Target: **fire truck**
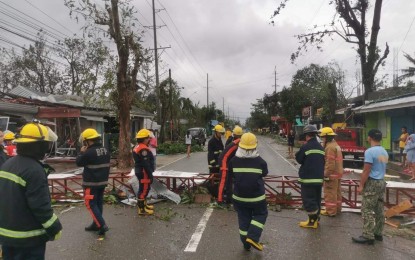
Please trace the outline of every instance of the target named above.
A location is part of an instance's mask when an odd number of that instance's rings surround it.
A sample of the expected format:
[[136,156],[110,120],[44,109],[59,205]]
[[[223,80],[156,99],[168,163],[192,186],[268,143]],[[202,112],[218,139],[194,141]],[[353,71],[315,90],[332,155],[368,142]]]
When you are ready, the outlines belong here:
[[363,128],[357,127],[350,127],[349,128],[339,129],[335,130],[336,134],[335,139],[337,143],[341,148],[343,155],[345,161],[363,162],[364,158],[364,153],[366,149],[364,145],[364,141]]

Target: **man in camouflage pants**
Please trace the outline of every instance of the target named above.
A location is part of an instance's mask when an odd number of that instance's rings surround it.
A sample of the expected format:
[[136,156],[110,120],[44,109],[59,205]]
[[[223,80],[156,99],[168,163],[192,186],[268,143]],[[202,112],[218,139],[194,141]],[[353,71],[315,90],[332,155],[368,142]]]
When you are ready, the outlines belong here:
[[357,192],[362,193],[362,204],[363,232],[361,236],[352,238],[353,242],[365,244],[373,245],[375,240],[379,241],[383,241],[382,233],[384,225],[384,198],[386,183],[384,180],[384,176],[386,171],[386,165],[388,161],[388,154],[384,148],[380,144],[382,137],[382,133],[377,129],[371,129],[368,133],[368,142],[370,143],[371,147],[365,151],[364,162],[364,167],[359,187]]

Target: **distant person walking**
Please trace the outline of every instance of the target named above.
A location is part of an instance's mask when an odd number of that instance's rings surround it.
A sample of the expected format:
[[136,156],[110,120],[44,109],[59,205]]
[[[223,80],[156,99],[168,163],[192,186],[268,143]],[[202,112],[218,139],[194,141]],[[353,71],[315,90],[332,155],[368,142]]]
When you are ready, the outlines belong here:
[[157,151],[158,143],[157,138],[154,133],[154,130],[150,129],[149,128],[150,134],[150,140],[148,146],[153,155],[154,161],[154,171],[156,168],[156,163]]
[[352,237],[353,242],[363,244],[368,244],[373,245],[375,240],[379,241],[383,241],[383,237],[382,234],[384,226],[384,196],[386,187],[386,183],[384,180],[388,158],[388,153],[380,144],[382,137],[382,133],[377,129],[371,129],[368,133],[368,142],[370,143],[371,147],[364,152],[364,167],[361,176],[361,180],[357,191],[362,194],[362,205],[361,209],[363,221],[363,234],[358,237]]
[[192,134],[191,136],[190,131],[187,131],[186,135],[185,136],[185,143],[187,147],[187,158],[190,158],[191,149],[192,139]]
[[293,150],[295,141],[295,135],[293,130],[291,129],[287,137],[288,145],[288,157],[291,158],[289,159],[294,158]]
[[406,142],[405,149],[407,160],[407,162],[409,166],[410,171],[412,174],[412,178],[409,180],[415,180],[415,134],[411,134],[408,138]]
[[406,153],[405,148],[406,142],[409,136],[408,132],[407,131],[407,127],[405,126],[404,125],[401,129],[401,134],[398,140],[399,142],[400,156],[401,162],[401,166],[405,168],[406,164]]
[[260,156],[257,150],[257,139],[255,135],[251,133],[244,133],[238,144],[238,148],[235,155],[229,162],[229,175],[232,180],[234,185],[233,198],[234,207],[238,214],[239,232],[242,243],[245,250],[249,250],[252,246],[259,251],[263,251],[263,245],[259,242],[268,214],[265,192],[265,186],[263,178],[268,174],[267,164]]

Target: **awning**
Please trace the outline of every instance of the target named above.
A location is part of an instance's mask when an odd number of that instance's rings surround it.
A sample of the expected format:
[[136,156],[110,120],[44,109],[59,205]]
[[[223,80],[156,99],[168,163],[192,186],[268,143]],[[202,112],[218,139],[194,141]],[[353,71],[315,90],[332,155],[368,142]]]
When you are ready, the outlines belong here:
[[359,107],[358,107],[351,109],[357,113],[365,113],[383,111],[395,109],[399,108],[412,107],[414,106],[415,98],[415,96],[406,96],[408,97],[397,98],[385,101],[369,103]]
[[296,125],[299,126],[303,126],[303,124],[299,118],[296,118]]
[[85,119],[90,121],[101,122],[108,122],[107,120],[101,117],[91,116],[86,116],[82,115],[81,117]]

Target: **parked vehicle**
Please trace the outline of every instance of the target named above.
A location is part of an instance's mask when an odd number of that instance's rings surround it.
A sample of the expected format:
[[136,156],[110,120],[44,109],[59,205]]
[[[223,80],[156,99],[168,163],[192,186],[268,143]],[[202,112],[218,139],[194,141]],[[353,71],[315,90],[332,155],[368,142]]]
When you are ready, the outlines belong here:
[[207,137],[207,133],[205,128],[199,127],[195,127],[197,128],[191,128],[187,130],[189,131],[192,138],[193,142],[199,145],[203,145],[204,147]]
[[364,153],[366,149],[364,145],[363,134],[363,128],[355,128],[335,129],[336,135],[335,140],[341,148],[343,154],[344,160],[348,161],[363,162],[364,158]]

